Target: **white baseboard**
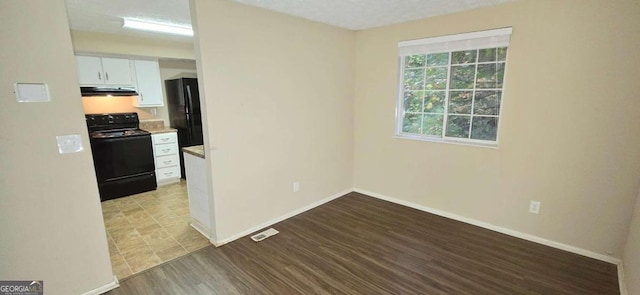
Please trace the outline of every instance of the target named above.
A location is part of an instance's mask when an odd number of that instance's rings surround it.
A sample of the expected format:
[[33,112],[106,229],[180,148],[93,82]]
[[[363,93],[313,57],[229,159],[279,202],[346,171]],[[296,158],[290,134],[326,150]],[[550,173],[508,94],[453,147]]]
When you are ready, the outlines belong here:
[[84,293],[81,294],[83,295],[97,295],[102,294],[119,287],[119,282],[116,276],[114,274],[114,280],[111,282],[102,286]]
[[543,238],[528,234],[480,221],[432,208],[372,192],[357,188],[353,191],[363,194],[383,200],[398,204],[433,214],[473,225],[515,237],[562,250],[588,257],[610,263],[620,265],[621,259],[607,255],[601,254],[577,247],[549,240]]
[[171,184],[178,183],[182,180],[181,179],[180,177],[176,177],[178,178],[167,179],[157,182],[157,185],[158,187]]
[[210,229],[192,217],[191,216],[191,221],[190,223],[191,227],[198,231],[200,233],[208,239],[211,239]]
[[620,291],[620,295],[628,295],[628,291],[626,286],[625,275],[623,264],[622,260],[621,262],[617,264],[618,276],[619,285]]
[[337,193],[328,197],[305,206],[287,213],[271,220],[263,223],[239,233],[230,237],[213,242],[216,247],[218,247],[253,233],[289,218],[319,206],[333,200],[345,195],[353,191],[352,189],[348,189]]

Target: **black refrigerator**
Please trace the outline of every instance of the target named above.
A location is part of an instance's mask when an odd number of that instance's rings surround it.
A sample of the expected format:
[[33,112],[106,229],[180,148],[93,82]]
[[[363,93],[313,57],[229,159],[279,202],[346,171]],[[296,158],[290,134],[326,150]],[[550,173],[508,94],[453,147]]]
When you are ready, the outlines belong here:
[[[167,104],[170,126],[177,130],[179,148],[203,144],[202,124],[198,82],[196,78],[177,78],[179,79],[165,80],[165,86],[167,98]],[[185,171],[183,154],[180,150],[181,174],[182,178],[185,178]]]

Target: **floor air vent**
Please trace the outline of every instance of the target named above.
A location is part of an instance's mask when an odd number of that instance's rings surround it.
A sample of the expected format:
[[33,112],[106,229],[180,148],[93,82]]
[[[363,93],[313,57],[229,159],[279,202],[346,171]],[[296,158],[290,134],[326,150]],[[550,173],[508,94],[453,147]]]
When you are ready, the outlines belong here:
[[279,233],[278,231],[272,228],[269,229],[259,233],[252,236],[251,235],[251,239],[257,242],[261,241],[267,238],[277,234]]

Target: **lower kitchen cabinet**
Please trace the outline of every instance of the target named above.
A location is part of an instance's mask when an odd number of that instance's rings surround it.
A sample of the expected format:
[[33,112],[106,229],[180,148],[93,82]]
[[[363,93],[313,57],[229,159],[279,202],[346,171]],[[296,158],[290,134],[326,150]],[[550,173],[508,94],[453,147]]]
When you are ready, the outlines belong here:
[[156,180],[159,186],[160,185],[176,182],[180,180],[181,175],[181,171],[179,153],[179,149],[177,141],[177,136],[176,132],[169,132],[167,133],[162,133],[152,134],[153,150],[155,159],[156,175]]

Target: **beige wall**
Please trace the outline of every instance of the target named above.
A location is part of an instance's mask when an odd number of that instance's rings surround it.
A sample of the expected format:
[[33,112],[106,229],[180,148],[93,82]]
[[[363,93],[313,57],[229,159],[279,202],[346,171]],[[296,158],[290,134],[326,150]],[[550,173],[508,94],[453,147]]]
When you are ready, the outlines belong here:
[[[223,0],[193,0],[192,5],[192,17],[199,40],[196,45],[201,93],[204,93],[209,144],[206,148],[213,173],[213,189],[217,238],[220,241],[287,213],[350,188],[352,184],[352,169],[354,57],[354,32]],[[298,193],[291,192],[294,179],[300,181],[301,189]]]
[[628,294],[640,294],[640,191],[635,204],[635,208],[632,221],[629,230],[629,236],[628,234],[626,245],[624,249],[623,261],[625,273],[625,280],[627,284]]
[[[5,280],[44,280],[45,294],[81,294],[114,281],[112,272],[89,143],[80,100],[80,95],[64,0],[51,1],[0,1],[0,38],[3,42],[0,52],[0,123],[4,130],[0,134],[0,259],[0,279]],[[51,102],[41,103],[18,103],[12,91],[14,82],[45,82],[49,87]],[[55,135],[80,134],[85,148],[84,152],[62,155],[58,154]]]
[[[133,106],[133,101],[137,98],[128,96],[121,97],[83,97],[82,100],[83,110],[85,114],[115,113],[132,112],[137,112],[140,120],[161,119],[163,118],[158,115],[154,115],[150,112],[152,108],[138,108]],[[158,107],[154,109],[161,109],[164,107]]]
[[71,31],[74,52],[89,53],[97,53],[136,56],[140,56],[162,58],[189,59],[194,59],[193,42],[182,42],[166,40],[146,38],[134,36],[110,34],[106,33],[75,31]]
[[[638,7],[636,0],[614,1],[586,0],[577,5],[575,1],[528,0],[397,25],[360,31],[356,35],[355,146],[354,183],[355,187],[603,254],[620,257],[640,177],[640,117],[637,113],[640,104],[635,87],[640,79]],[[499,150],[447,144],[394,139],[394,115],[397,92],[397,41],[513,26],[509,51]],[[528,214],[530,199],[543,202],[540,215]]]

